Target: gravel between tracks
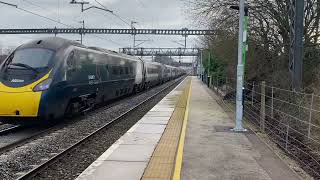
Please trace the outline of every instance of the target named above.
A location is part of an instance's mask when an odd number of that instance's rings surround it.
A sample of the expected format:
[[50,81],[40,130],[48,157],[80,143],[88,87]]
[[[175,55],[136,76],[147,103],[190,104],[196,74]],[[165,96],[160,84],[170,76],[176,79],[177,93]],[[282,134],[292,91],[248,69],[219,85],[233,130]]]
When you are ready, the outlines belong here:
[[[130,97],[111,107],[103,107],[85,116],[77,117],[77,120],[72,123],[68,124],[64,127],[44,135],[41,137],[13,150],[0,155],[0,179],[14,179],[18,177],[23,173],[32,169],[34,165],[38,165],[52,157],[57,153],[62,151],[85,136],[90,134],[103,125],[112,120],[152,95],[168,86],[170,84],[177,83],[177,81],[173,81],[154,88],[142,94],[136,96]],[[73,179],[101,154],[127,130],[141,117],[168,93],[174,87],[172,87],[158,95],[146,104],[138,108],[134,113],[130,113],[130,117],[126,116],[125,120],[118,123],[112,128],[108,129],[108,133],[101,135],[96,139],[104,145],[97,145],[100,143],[96,143],[90,147],[90,151],[86,148],[82,148],[84,151],[76,151],[69,156],[72,160],[60,161],[58,170],[56,166],[51,166],[52,168],[39,175],[39,179],[44,176],[47,179]]]

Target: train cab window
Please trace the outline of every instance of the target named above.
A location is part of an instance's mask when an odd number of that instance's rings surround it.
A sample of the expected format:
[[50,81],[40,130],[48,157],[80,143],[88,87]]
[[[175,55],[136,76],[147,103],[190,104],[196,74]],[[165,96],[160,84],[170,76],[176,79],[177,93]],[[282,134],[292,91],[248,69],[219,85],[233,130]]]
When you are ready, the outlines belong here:
[[125,74],[127,74],[128,76],[129,72],[129,68],[127,67],[125,67]]
[[40,48],[30,48],[26,49],[21,49],[16,51],[8,58],[6,63],[5,66],[7,69],[22,70],[30,70],[35,72],[39,72],[41,71],[49,68],[50,61],[54,55],[54,51],[48,49]]

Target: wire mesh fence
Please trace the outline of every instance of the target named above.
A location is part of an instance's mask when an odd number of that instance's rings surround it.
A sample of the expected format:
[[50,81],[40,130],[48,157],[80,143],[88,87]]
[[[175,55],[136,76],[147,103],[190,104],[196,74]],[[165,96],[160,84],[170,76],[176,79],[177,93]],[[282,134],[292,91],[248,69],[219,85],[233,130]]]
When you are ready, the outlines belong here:
[[[320,179],[320,101],[320,96],[315,94],[310,94],[292,91],[267,85],[263,82],[245,82],[244,84],[243,93],[244,115],[247,120],[258,128],[264,133],[276,144],[290,155],[301,164],[303,168],[311,174],[314,178]],[[212,76],[212,78],[206,79],[206,84],[218,94],[224,104],[229,110],[233,111],[235,110],[236,88],[236,79],[217,76]]]

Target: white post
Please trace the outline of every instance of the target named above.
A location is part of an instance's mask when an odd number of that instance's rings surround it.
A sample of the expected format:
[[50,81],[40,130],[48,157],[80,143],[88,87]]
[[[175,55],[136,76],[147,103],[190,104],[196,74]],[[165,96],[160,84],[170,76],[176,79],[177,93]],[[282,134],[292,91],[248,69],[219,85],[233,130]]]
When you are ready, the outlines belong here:
[[238,56],[237,75],[237,84],[236,103],[236,127],[231,130],[238,132],[243,132],[247,131],[247,130],[243,128],[242,122],[243,118],[243,104],[242,98],[243,100],[243,89],[244,69],[243,58],[244,42],[246,42],[246,36],[247,32],[244,31],[244,25],[245,5],[245,0],[240,0],[239,7],[240,16],[239,17],[239,33],[238,52]]

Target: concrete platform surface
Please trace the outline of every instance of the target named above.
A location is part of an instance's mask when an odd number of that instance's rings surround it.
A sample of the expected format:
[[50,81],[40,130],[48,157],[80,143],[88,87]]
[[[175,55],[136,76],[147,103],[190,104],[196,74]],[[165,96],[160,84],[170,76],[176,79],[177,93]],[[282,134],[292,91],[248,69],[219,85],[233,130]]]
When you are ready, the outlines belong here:
[[192,81],[192,93],[190,101],[189,116],[183,156],[181,179],[186,180],[223,180],[227,179],[234,180],[254,180],[259,179],[263,180],[278,179],[292,180],[299,179],[287,165],[283,162],[262,142],[252,132],[242,133],[235,133],[229,130],[234,126],[234,122],[229,117],[213,98],[214,94],[210,94],[209,90],[201,81],[194,77]]
[[177,101],[182,93],[181,89],[186,85],[185,80],[172,91],[155,106],[124,135],[116,142],[104,153],[83,172],[79,175],[78,180],[140,180],[142,177],[152,155],[174,111]]

